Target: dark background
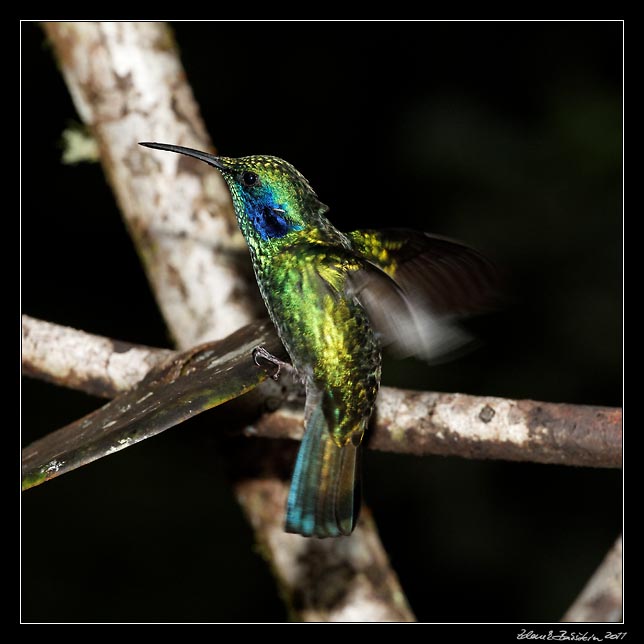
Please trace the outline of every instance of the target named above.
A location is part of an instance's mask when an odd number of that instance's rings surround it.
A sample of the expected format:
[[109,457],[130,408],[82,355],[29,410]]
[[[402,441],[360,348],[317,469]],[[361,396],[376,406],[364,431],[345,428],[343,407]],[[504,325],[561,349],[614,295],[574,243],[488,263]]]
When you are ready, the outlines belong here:
[[[430,367],[414,360],[385,362],[382,383],[413,388],[604,405],[622,405],[622,366],[621,23],[181,23],[173,24],[185,67],[216,147],[224,155],[273,154],[286,158],[302,171],[331,210],[330,219],[340,228],[408,226],[463,239],[496,258],[510,275],[508,308],[473,324],[484,346],[454,363]],[[258,554],[223,473],[208,412],[184,425],[27,492],[22,499],[22,618],[26,621],[281,621],[287,618],[267,566]],[[367,453],[364,486],[385,546],[420,621],[551,621],[560,618],[619,533],[622,521],[621,472],[552,466]],[[169,339],[99,165],[61,165],[60,132],[78,118],[39,26],[22,23],[22,305],[27,314],[125,340],[168,346]],[[22,445],[100,406],[100,400],[24,378],[22,393]]]

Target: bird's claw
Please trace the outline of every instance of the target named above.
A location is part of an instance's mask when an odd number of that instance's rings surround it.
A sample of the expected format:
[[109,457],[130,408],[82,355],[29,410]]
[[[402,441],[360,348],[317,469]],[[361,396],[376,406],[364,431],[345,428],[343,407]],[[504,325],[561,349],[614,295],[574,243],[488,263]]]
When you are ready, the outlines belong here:
[[270,353],[262,346],[258,346],[253,349],[252,354],[255,364],[259,367],[264,368],[264,365],[260,364],[259,359],[263,359],[276,367],[276,372],[269,376],[274,380],[278,381],[283,366],[286,368],[291,367],[291,365],[281,360]]

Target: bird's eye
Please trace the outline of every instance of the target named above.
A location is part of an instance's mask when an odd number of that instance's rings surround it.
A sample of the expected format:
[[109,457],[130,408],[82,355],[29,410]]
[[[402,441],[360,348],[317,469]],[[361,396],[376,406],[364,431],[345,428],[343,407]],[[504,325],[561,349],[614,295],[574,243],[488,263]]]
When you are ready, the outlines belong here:
[[241,181],[245,187],[250,187],[256,185],[258,181],[258,175],[253,172],[247,171],[242,173],[241,177]]

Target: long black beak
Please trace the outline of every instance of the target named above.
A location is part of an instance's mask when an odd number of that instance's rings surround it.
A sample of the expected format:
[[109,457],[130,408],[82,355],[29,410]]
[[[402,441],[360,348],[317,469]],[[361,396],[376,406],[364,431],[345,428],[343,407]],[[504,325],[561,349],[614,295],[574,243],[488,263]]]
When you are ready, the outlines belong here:
[[174,152],[198,159],[220,170],[225,171],[230,169],[217,157],[213,155],[193,149],[181,146],[152,142],[140,142],[139,145],[149,148]]

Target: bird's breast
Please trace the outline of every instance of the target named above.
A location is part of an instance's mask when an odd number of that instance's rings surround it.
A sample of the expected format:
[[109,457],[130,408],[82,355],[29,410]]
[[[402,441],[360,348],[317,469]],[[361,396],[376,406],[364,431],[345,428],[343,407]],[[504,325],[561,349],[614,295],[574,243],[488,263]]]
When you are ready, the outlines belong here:
[[341,286],[336,277],[332,286],[321,277],[321,272],[312,259],[300,257],[281,257],[275,266],[258,266],[256,270],[258,284],[271,318],[295,368],[325,394],[325,411],[331,422],[332,431],[339,444],[355,433],[363,432],[374,405],[380,378],[380,346],[366,313],[356,298]]

